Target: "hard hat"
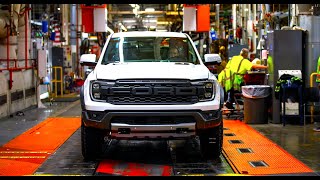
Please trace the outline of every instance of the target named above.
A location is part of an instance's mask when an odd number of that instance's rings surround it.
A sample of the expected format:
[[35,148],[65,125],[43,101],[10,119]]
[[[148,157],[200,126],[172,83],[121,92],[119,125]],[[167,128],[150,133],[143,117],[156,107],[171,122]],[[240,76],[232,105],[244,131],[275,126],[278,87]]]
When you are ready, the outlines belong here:
[[251,62],[254,64],[261,65],[261,60],[257,58],[256,58]]
[[218,49],[222,51],[225,50],[225,46],[222,46]]

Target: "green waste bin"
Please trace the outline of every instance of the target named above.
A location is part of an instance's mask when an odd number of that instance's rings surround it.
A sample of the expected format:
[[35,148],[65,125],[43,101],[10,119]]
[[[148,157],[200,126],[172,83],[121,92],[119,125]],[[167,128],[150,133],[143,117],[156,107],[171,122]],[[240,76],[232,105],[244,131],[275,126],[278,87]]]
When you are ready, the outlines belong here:
[[268,123],[268,102],[270,97],[271,87],[267,85],[249,85],[245,86],[242,86],[242,93],[244,101],[244,122],[248,124],[264,124]]

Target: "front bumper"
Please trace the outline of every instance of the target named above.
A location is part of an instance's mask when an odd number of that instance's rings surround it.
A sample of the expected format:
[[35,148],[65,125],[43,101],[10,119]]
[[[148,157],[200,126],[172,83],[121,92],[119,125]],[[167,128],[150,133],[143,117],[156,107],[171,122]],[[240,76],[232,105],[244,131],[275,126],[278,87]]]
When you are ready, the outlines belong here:
[[133,134],[145,133],[153,134],[155,136],[161,134],[161,136],[172,137],[183,137],[183,135],[190,136],[195,135],[195,132],[198,130],[219,126],[222,120],[222,114],[220,110],[206,111],[182,111],[184,110],[178,111],[114,111],[110,112],[104,111],[94,111],[82,110],[82,120],[84,125],[88,127],[92,127],[102,129],[110,130],[114,136],[123,137],[129,137],[138,136]]

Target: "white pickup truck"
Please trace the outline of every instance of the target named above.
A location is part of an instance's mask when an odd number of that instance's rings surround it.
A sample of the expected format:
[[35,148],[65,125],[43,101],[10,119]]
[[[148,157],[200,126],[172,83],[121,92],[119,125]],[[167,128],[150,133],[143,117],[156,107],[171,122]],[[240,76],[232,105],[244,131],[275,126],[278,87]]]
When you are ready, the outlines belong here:
[[114,33],[109,36],[98,60],[94,54],[85,54],[81,56],[80,64],[94,66],[94,70],[88,75],[80,93],[82,112],[81,132],[82,152],[85,159],[94,160],[102,154],[102,148],[109,139],[133,139],[137,140],[152,139],[156,140],[163,139],[182,139],[199,137],[201,152],[205,158],[212,159],[218,158],[221,154],[223,139],[223,129],[222,112],[224,91],[217,81],[216,76],[209,71],[204,63],[220,63],[222,59],[216,54],[206,54],[203,62],[191,38],[186,33],[172,32],[146,32],[138,31],[134,32],[124,32]]

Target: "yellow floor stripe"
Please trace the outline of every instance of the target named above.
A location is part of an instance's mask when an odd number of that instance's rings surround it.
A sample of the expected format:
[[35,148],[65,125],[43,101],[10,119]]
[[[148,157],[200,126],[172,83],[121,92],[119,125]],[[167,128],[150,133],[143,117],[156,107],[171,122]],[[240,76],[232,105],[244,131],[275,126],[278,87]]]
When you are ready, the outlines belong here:
[[19,159],[26,158],[33,158],[37,159],[38,158],[39,159],[48,157],[46,156],[0,156],[0,159],[17,159],[21,158]]

